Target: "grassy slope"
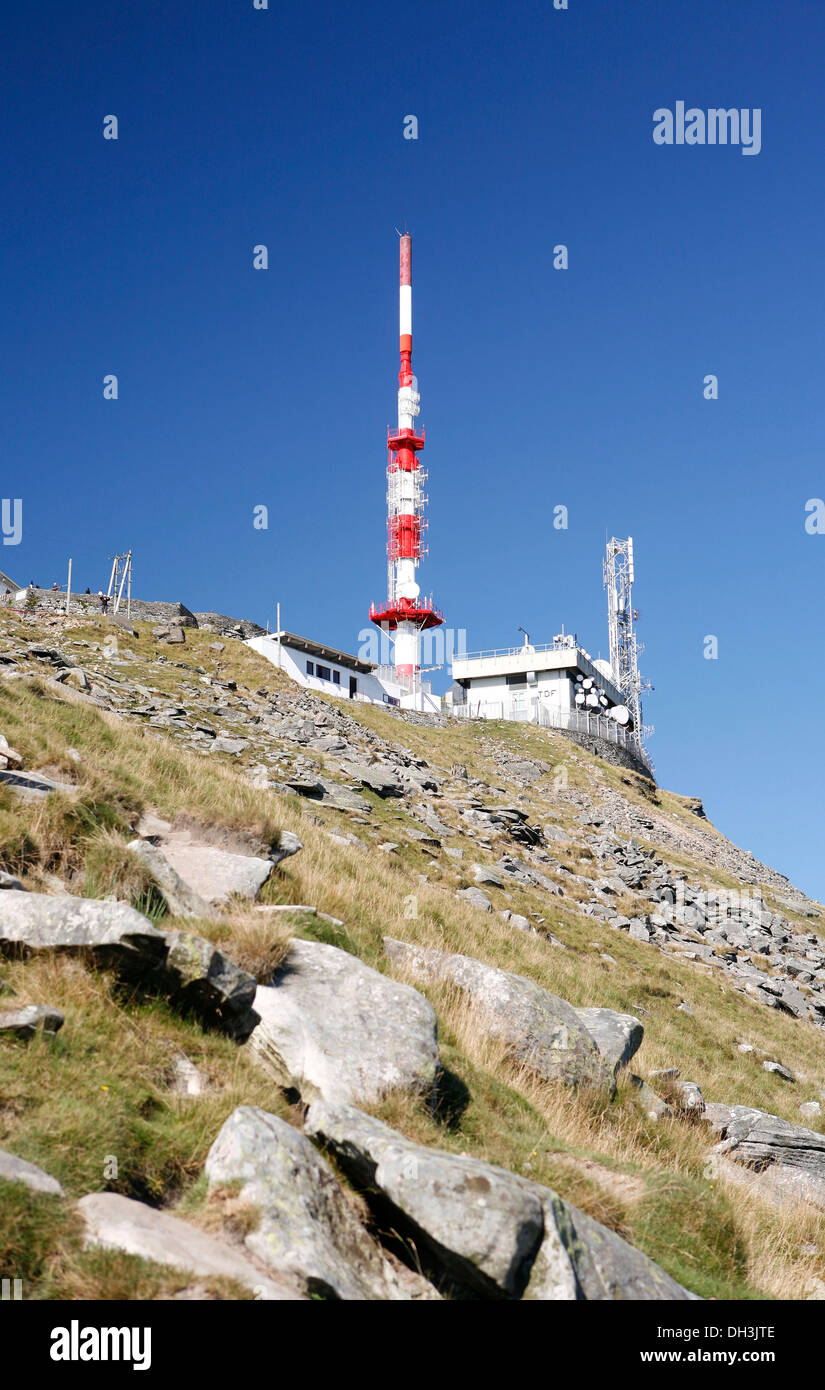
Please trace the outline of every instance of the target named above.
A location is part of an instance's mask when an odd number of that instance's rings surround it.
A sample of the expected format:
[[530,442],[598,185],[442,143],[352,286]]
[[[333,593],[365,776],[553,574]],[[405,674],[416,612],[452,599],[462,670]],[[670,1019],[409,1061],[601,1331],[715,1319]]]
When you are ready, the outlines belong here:
[[[182,808],[223,824],[296,830],[306,846],[264,890],[269,901],[311,903],[346,922],[344,929],[296,915],[290,930],[335,943],[386,970],[380,939],[386,934],[468,954],[528,976],[573,1002],[640,1013],[646,1030],[639,1069],[676,1065],[713,1100],[753,1104],[791,1119],[825,1073],[825,1034],[739,995],[705,967],[672,960],[575,911],[570,902],[523,890],[490,893],[496,906],[540,913],[566,950],[512,929],[462,903],[452,891],[468,882],[469,863],[498,858],[504,843],[487,853],[457,835],[448,843],[466,849],[463,863],[440,856],[437,867],[420,844],[405,838],[406,815],[398,805],[371,796],[372,825],[355,827],[367,849],[351,848],[329,838],[328,830],[353,828],[345,814],[254,789],[235,761],[187,752],[156,732],[63,700],[37,679],[0,683],[0,728],[33,767],[52,767],[78,783],[78,797],[24,806],[0,787],[0,866],[20,874],[33,889],[58,872],[78,892],[116,893],[153,907],[151,889],[123,848],[141,808],[169,815]],[[377,1113],[421,1141],[477,1155],[546,1183],[638,1244],[695,1291],[714,1297],[803,1297],[813,1277],[825,1278],[824,1218],[804,1210],[784,1214],[706,1177],[707,1130],[677,1120],[653,1124],[638,1111],[625,1083],[611,1106],[546,1085],[514,1071],[503,1052],[484,1039],[454,993],[427,990],[438,1013],[446,1080],[435,1108],[402,1096],[390,1098]],[[252,1103],[290,1116],[285,1100],[245,1052],[157,1002],[125,997],[107,978],[67,961],[41,960],[0,966],[19,1003],[48,1001],[65,1010],[67,1024],[54,1042],[0,1045],[0,1145],[43,1165],[74,1196],[106,1186],[154,1202],[180,1201],[195,1220],[211,1220],[199,1169],[219,1126],[238,1103]],[[25,1276],[28,1297],[167,1297],[187,1281],[122,1256],[80,1251],[77,1223],[56,1200],[6,1188],[0,1208],[0,1274]],[[389,713],[366,706],[351,710],[368,727],[446,770],[458,762],[496,787],[503,784],[494,757],[496,742],[565,767],[570,786],[588,787],[596,766],[608,783],[643,803],[645,788],[551,733],[509,725],[434,729],[401,723]],[[225,924],[196,924],[243,964],[263,975],[282,950],[286,923],[272,927],[240,909]],[[218,659],[206,634],[190,633],[181,658],[246,687],[276,689],[281,676],[241,644],[229,641]],[[149,630],[142,627],[129,675],[171,695],[198,675],[158,663]],[[207,1097],[187,1103],[171,1091],[172,1060],[181,1051],[203,1068],[213,1085]],[[791,1088],[735,1047],[742,1037],[784,1062],[809,1084]],[[539,817],[569,823],[571,808],[554,797],[550,773],[525,803]],[[99,644],[101,626],[77,624],[69,638]],[[663,793],[662,807],[696,824],[679,798]],[[401,846],[392,856],[377,848],[388,837]],[[722,881],[708,870],[693,867],[704,882]],[[25,624],[18,629],[29,640],[42,633]],[[693,1017],[676,1010],[682,998],[690,1001]],[[79,658],[95,669],[92,646]],[[570,860],[580,874],[596,870]]]

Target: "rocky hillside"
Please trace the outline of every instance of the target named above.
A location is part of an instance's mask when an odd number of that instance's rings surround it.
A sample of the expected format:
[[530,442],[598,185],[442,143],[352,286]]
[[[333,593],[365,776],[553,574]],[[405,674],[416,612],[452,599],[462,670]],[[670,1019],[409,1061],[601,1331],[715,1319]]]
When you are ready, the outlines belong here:
[[700,800],[670,793],[546,730],[507,724],[462,725],[302,693],[241,642],[245,627],[199,614],[199,626],[121,627],[99,617],[2,611],[0,628],[0,1277],[20,1280],[23,1298],[378,1299],[556,1300],[825,1297],[825,912],[780,875],[735,847],[706,820]]

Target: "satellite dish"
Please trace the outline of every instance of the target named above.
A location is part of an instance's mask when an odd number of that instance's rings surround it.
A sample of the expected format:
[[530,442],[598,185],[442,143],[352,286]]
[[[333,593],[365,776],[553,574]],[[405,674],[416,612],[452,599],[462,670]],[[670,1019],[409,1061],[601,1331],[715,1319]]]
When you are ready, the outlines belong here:
[[399,597],[406,599],[414,600],[418,598],[420,594],[420,586],[414,581],[407,581],[409,582],[398,584],[397,591]]
[[611,708],[609,713],[616,723],[625,728],[630,722],[630,713],[626,706],[622,705],[618,705]]

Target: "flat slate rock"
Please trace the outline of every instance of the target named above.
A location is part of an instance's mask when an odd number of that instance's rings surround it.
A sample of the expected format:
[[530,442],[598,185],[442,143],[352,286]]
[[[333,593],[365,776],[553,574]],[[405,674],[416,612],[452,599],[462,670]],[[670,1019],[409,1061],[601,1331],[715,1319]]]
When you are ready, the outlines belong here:
[[33,1191],[62,1196],[63,1190],[60,1183],[36,1165],[6,1151],[0,1150],[0,1180],[12,1183],[21,1183]]
[[115,967],[127,977],[140,977],[164,960],[167,948],[165,935],[129,905],[69,896],[58,897],[11,889],[3,891],[0,907],[0,955],[23,956],[48,951],[87,955],[102,968]]
[[770,1174],[771,1180],[765,1187],[779,1188],[819,1207],[825,1206],[825,1136],[771,1114],[747,1106],[732,1106],[705,1102],[704,1118],[721,1139],[716,1152],[756,1173],[760,1177]]
[[171,914],[175,916],[196,917],[208,919],[218,916],[215,909],[183,879],[166,856],[162,848],[147,839],[135,839],[127,845],[128,851],[144,863],[161,893]]
[[295,939],[269,986],[258,985],[253,1007],[261,1019],[250,1040],[261,1061],[272,1070],[280,1084],[295,1087],[303,1097],[369,1103],[394,1090],[429,1091],[439,1068],[436,1016],[427,1000],[416,990],[375,971],[354,956],[333,946]]
[[272,1278],[233,1246],[167,1212],[156,1209],[116,1193],[100,1192],[83,1196],[77,1204],[86,1226],[86,1246],[120,1251],[205,1278],[228,1278],[253,1290],[257,1298],[266,1301],[283,1301],[301,1299],[302,1295],[296,1284]]
[[567,1085],[593,1085],[615,1093],[615,1079],[590,1033],[580,1021],[571,1005],[530,980],[485,964],[468,956],[451,954],[415,946],[385,937],[385,949],[390,960],[416,977],[425,980],[450,982],[462,990],[471,1002],[478,1020],[490,1036],[501,1039],[508,1045],[515,1060],[545,1080],[560,1081]]
[[162,844],[163,855],[177,875],[191,891],[213,905],[226,905],[233,894],[249,900],[256,900],[263,886],[272,874],[274,863],[271,859],[233,853],[210,845],[188,844],[174,841]]
[[257,1227],[244,1238],[247,1249],[266,1267],[297,1284],[309,1296],[349,1300],[390,1300],[438,1296],[426,1281],[408,1271],[399,1276],[358,1218],[328,1164],[322,1159],[305,1135],[282,1119],[255,1107],[241,1106],[227,1119],[209,1152],[204,1169],[211,1187],[240,1183],[240,1200],[254,1205],[261,1215]]

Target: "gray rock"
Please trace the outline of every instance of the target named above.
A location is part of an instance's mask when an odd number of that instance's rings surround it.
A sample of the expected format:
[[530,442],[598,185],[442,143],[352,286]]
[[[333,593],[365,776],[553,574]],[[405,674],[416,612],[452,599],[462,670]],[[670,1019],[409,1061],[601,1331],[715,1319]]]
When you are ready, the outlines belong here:
[[392,961],[418,978],[447,981],[463,990],[471,1002],[479,1022],[489,1035],[505,1041],[515,1060],[544,1079],[571,1085],[583,1084],[604,1087],[612,1094],[615,1089],[613,1075],[600,1054],[596,1043],[568,1003],[526,978],[497,969],[467,956],[450,954],[413,946],[385,937],[385,950]]
[[470,887],[457,891],[457,896],[464,899],[472,906],[480,910],[487,912],[492,912],[492,903],[480,889],[476,887]]
[[269,857],[272,863],[276,866],[286,859],[293,856],[303,849],[303,844],[295,833],[288,830],[281,830],[277,848],[271,852]]
[[672,1108],[655,1093],[645,1080],[631,1073],[630,1080],[636,1091],[638,1101],[648,1118],[655,1121],[672,1115]]
[[74,897],[57,897],[8,889],[3,895],[0,917],[0,954],[13,957],[53,951],[84,956],[101,968],[114,968],[127,979],[140,979],[164,961],[167,949],[166,936],[128,905]]
[[379,1196],[382,1210],[390,1203],[394,1228],[411,1240],[430,1268],[451,1276],[461,1288],[483,1298],[544,1300],[691,1299],[695,1297],[622,1239],[566,1203],[551,1190],[474,1158],[419,1145],[352,1107],[315,1102],[307,1112],[307,1131],[330,1148],[340,1164],[369,1200]]
[[405,1236],[411,1236],[416,1248],[426,1250],[436,1267],[449,1273],[465,1288],[487,1297],[519,1298],[544,1234],[540,1199],[510,1173],[474,1158],[457,1156],[411,1142],[379,1121],[350,1106],[314,1102],[308,1109],[307,1132],[330,1148],[349,1176],[366,1192],[378,1191],[391,1205]]
[[16,889],[20,891],[25,891],[22,882],[16,877],[4,871],[0,871],[0,889]]
[[160,847],[149,840],[135,839],[127,845],[127,850],[144,863],[161,893],[171,914],[175,916],[213,918],[218,915],[210,904],[189,886],[169,861]]
[[629,1062],[641,1045],[644,1034],[643,1025],[636,1017],[597,1007],[575,1008],[576,1015],[595,1041],[598,1049],[615,1073]]
[[524,1299],[531,1301],[580,1300],[591,1301],[697,1301],[697,1296],[680,1285],[652,1260],[613,1232],[560,1198],[548,1188],[537,1188],[542,1197],[545,1236],[534,1265]]
[[[211,1187],[240,1181],[240,1199],[259,1208],[260,1224],[244,1238],[247,1249],[269,1269],[296,1282],[307,1295],[349,1300],[394,1300],[411,1296],[349,1205],[333,1173],[302,1133],[274,1115],[245,1105],[235,1110],[225,1123],[210,1150],[204,1167]],[[411,1275],[418,1285],[418,1296],[436,1296],[430,1285]]]
[[503,888],[504,882],[500,873],[496,870],[487,866],[477,864],[473,864],[473,870],[474,876],[478,885],[486,885]]
[[816,1118],[820,1116],[822,1112],[820,1103],[816,1101],[803,1102],[799,1107],[799,1113],[808,1118]]
[[33,1191],[62,1196],[63,1190],[59,1182],[36,1165],[6,1151],[0,1150],[0,1180],[12,1183],[21,1183]]
[[382,798],[403,796],[405,790],[393,771],[387,768],[375,765],[358,763],[344,763],[342,769],[346,775],[377,793]]
[[775,1061],[763,1060],[763,1068],[765,1071],[776,1075],[787,1081],[794,1083],[796,1079],[795,1075],[787,1068]]
[[227,1278],[255,1291],[256,1297],[266,1301],[294,1300],[302,1297],[297,1284],[273,1279],[231,1245],[173,1215],[112,1192],[89,1193],[78,1201],[78,1209],[85,1222],[85,1247],[116,1250],[206,1278]]
[[58,897],[10,890],[3,895],[3,909],[0,913],[0,954],[13,957],[49,952],[76,955],[100,968],[111,969],[128,982],[169,994],[178,1006],[194,1010],[205,1022],[217,1024],[237,1038],[246,1037],[256,1021],[249,1009],[256,989],[254,978],[239,969],[210,942],[186,932],[160,932],[131,907],[120,903],[70,897]]
[[175,931],[166,934],[167,954],[156,974],[160,987],[172,997],[172,1002],[179,1008],[192,1011],[205,1022],[221,1028],[231,1036],[241,1040],[247,1038],[259,1021],[252,1007],[257,989],[255,978],[228,959],[212,942],[188,932]]
[[45,1005],[30,1005],[13,1011],[0,1011],[0,1034],[9,1033],[24,1040],[32,1039],[41,1027],[45,1035],[55,1035],[64,1024],[64,1014],[59,1010]]
[[425,1091],[432,1087],[439,1067],[436,1017],[430,1005],[418,991],[378,973],[348,953],[331,946],[296,939],[270,985],[257,988],[253,1007],[261,1019],[250,1040],[260,1060],[270,1068],[281,1084],[295,1087],[305,1099],[318,1096],[334,1101],[370,1103],[396,1089]]
[[249,745],[248,740],[227,737],[225,736],[216,736],[209,747],[209,753],[224,753],[232,755],[238,755],[244,751]]
[[674,1093],[675,1097],[673,1107],[676,1113],[693,1117],[699,1117],[704,1113],[705,1103],[700,1087],[695,1083],[685,1080],[677,1080],[674,1087]]
[[195,843],[183,843],[176,840],[163,844],[163,854],[178,876],[190,890],[213,905],[226,905],[233,895],[256,901],[262,887],[272,874],[274,866],[272,859],[230,852],[213,846]]
[[825,1207],[825,1136],[755,1108],[706,1103],[705,1118],[722,1141],[716,1151],[761,1175],[769,1173],[781,1179],[787,1189],[792,1187],[799,1199],[808,1201],[819,1207]]

